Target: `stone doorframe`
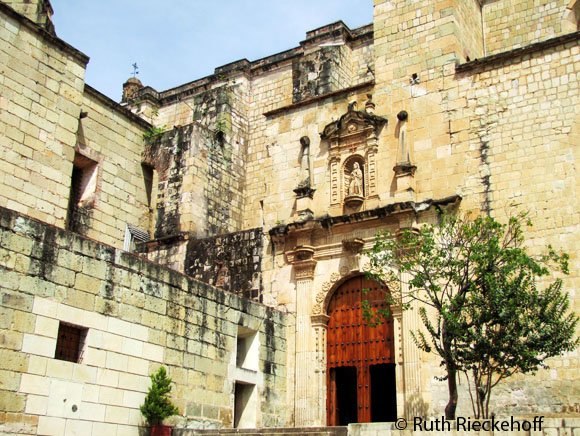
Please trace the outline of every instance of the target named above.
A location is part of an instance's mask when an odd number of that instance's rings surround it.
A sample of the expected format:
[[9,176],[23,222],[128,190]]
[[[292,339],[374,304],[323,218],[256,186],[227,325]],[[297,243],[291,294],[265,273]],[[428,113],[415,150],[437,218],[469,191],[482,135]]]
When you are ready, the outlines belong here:
[[[421,403],[420,374],[419,351],[413,341],[410,332],[418,327],[417,310],[410,310],[402,311],[400,306],[392,308],[396,370],[397,406],[397,416],[411,418],[421,412],[415,408],[415,403]],[[326,374],[327,332],[328,322],[330,318],[327,313],[329,303],[334,293],[344,281],[350,278],[364,273],[360,271],[352,271],[345,274],[333,273],[317,292],[310,317],[315,346],[315,363],[316,383],[319,388],[320,395],[319,404],[326,405],[327,389],[326,383],[327,379]],[[320,413],[321,425],[326,425],[326,406]],[[407,326],[404,333],[402,328],[403,325]]]

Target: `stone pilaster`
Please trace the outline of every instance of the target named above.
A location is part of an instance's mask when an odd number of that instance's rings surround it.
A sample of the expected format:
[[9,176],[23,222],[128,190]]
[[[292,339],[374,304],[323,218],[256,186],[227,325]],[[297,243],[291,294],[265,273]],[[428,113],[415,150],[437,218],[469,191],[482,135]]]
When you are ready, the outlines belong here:
[[[426,412],[421,393],[420,352],[412,337],[411,332],[417,332],[420,328],[420,322],[418,310],[418,301],[413,301],[410,308],[404,311],[402,317],[402,360],[404,383],[404,403],[404,412],[406,417],[411,420],[413,416],[424,416]],[[408,282],[411,278],[408,273],[401,274],[401,290],[403,296],[408,292]]]
[[317,400],[314,409],[315,415],[315,419],[318,425],[322,426],[326,425],[327,370],[326,363],[327,325],[328,327],[329,316],[325,315],[315,315],[311,317],[311,323],[314,334],[315,347],[314,356],[315,365],[314,368],[314,377],[313,390],[318,394],[313,397]]
[[297,260],[293,263],[296,280],[296,308],[297,312],[296,321],[296,346],[295,369],[296,376],[295,387],[295,426],[302,427],[320,425],[318,414],[318,393],[316,389],[315,361],[316,355],[311,344],[312,340],[312,327],[310,321],[310,313],[312,286],[316,262],[313,258],[305,260]]

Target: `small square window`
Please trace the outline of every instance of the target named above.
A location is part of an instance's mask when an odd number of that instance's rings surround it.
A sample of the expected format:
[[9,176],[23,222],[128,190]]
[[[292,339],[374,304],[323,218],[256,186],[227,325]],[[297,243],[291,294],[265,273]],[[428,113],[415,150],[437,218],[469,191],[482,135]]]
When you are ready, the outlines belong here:
[[63,360],[78,363],[82,361],[83,354],[86,336],[87,336],[88,329],[61,322],[59,328],[55,353],[55,359]]

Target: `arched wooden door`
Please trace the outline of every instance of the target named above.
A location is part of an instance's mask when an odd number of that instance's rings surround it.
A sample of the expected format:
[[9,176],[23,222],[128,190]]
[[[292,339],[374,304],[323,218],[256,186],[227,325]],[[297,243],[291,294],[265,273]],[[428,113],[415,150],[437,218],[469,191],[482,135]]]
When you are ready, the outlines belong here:
[[388,288],[363,276],[357,276],[346,281],[336,290],[329,304],[328,311],[329,318],[327,340],[327,420],[329,426],[344,425],[351,423],[395,421],[396,417],[396,401],[394,339],[392,317],[377,327],[368,327],[363,318],[362,303],[366,300],[375,308],[387,308],[385,297]]

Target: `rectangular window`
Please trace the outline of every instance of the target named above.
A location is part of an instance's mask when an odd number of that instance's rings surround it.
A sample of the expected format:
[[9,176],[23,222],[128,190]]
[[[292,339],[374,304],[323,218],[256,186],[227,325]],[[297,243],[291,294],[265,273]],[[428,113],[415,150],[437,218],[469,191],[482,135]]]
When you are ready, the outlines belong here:
[[158,187],[158,175],[154,167],[146,163],[142,163],[142,169],[145,192],[149,218],[149,225],[148,230],[151,235],[155,234],[155,212],[157,203]]
[[147,205],[150,209],[152,206],[152,201],[154,178],[154,168],[150,165],[142,163],[142,170],[144,182],[145,191],[147,200]]
[[236,354],[236,367],[257,371],[259,362],[259,345],[257,332],[239,325],[238,328],[237,347]]
[[73,164],[73,169],[71,177],[71,185],[67,215],[67,228],[72,231],[81,232],[86,224],[88,216],[88,210],[94,205],[95,195],[97,187],[97,162],[77,153],[76,152]]
[[69,361],[79,363],[82,361],[83,353],[88,329],[61,322],[59,326],[55,355],[55,359]]

